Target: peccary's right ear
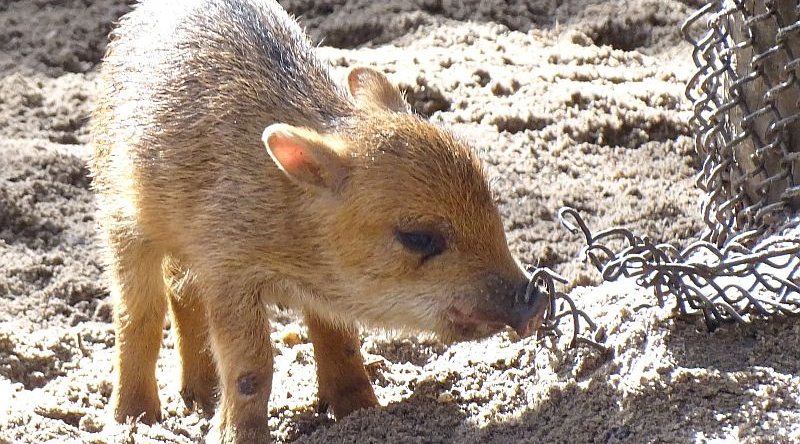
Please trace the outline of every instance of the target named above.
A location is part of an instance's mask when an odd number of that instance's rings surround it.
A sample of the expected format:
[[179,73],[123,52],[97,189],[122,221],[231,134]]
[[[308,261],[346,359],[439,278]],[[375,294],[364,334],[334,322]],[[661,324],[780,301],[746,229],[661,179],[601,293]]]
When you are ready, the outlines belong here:
[[346,77],[347,87],[352,97],[358,102],[368,105],[379,106],[397,112],[409,112],[410,108],[399,89],[393,84],[389,80],[383,73],[369,67],[363,66],[355,66],[349,70]]
[[263,132],[262,139],[271,158],[284,173],[292,180],[303,185],[326,189],[337,193],[347,179],[349,169],[345,159],[342,155],[342,142],[334,138],[324,136],[310,129],[296,127],[285,124],[274,124],[267,127]]

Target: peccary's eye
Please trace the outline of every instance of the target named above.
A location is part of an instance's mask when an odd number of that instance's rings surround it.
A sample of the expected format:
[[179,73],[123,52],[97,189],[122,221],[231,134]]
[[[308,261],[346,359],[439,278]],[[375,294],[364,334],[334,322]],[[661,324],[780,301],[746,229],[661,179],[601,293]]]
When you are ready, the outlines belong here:
[[396,239],[409,251],[422,255],[424,259],[440,254],[444,250],[445,244],[443,236],[437,232],[426,230],[414,230],[410,231],[396,230],[395,235]]

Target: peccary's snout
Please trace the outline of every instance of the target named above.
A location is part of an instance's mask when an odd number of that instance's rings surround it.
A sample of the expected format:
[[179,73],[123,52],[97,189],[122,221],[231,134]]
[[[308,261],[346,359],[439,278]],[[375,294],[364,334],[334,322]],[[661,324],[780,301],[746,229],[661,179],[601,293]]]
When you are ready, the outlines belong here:
[[520,271],[512,278],[506,277],[500,274],[490,273],[485,276],[484,280],[487,290],[484,294],[487,298],[479,298],[477,303],[472,310],[456,309],[451,312],[454,321],[480,323],[485,323],[499,328],[504,325],[510,326],[522,337],[530,336],[542,326],[549,303],[549,298],[537,288],[536,284],[524,273]]
[[516,290],[513,303],[508,313],[509,319],[508,325],[517,332],[520,337],[527,337],[536,331],[543,323],[546,310],[549,304],[547,296],[541,293],[533,280],[527,280],[519,285]]

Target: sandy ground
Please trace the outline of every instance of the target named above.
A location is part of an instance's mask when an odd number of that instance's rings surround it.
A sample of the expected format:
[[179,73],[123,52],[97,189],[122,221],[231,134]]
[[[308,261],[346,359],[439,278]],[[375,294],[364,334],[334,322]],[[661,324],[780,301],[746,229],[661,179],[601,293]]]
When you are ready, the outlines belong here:
[[[654,239],[684,245],[701,229],[692,177],[698,164],[687,122],[691,109],[682,92],[693,70],[687,45],[679,40],[677,25],[697,4],[692,2],[644,0],[495,2],[436,0],[395,1],[287,0],[283,4],[298,16],[314,38],[325,43],[318,51],[339,69],[355,63],[376,65],[407,90],[416,110],[452,127],[474,143],[490,172],[513,251],[524,262],[549,266],[570,278],[571,296],[606,330],[607,355],[589,348],[567,349],[568,338],[512,341],[504,333],[478,343],[443,345],[430,338],[368,330],[362,347],[368,361],[375,363],[374,383],[383,408],[359,412],[339,422],[315,412],[315,385],[310,343],[290,313],[278,317],[272,325],[277,356],[270,422],[276,442],[426,443],[431,442],[632,443],[737,442],[760,443],[800,442],[800,327],[790,318],[757,323],[752,330],[732,325],[708,334],[698,320],[678,318],[671,304],[659,309],[650,293],[626,281],[596,286],[600,278],[577,257],[582,242],[557,224],[554,211],[563,204],[577,208],[596,229],[620,224]],[[95,97],[95,74],[112,21],[129,9],[125,1],[7,0],[0,3],[0,443],[183,443],[199,441],[210,422],[186,411],[178,393],[177,356],[167,327],[158,371],[164,422],[155,426],[114,424],[107,415],[114,338],[105,282],[94,236],[93,205],[85,164],[88,155],[87,115]]]

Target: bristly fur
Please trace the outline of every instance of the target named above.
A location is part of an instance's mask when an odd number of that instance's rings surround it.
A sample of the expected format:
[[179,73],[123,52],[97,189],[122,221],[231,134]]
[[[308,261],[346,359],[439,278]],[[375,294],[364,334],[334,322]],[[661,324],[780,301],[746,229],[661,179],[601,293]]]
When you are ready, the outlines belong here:
[[[160,418],[155,369],[165,313],[171,313],[182,365],[182,395],[190,407],[213,411],[215,386],[221,392],[217,429],[220,441],[268,440],[266,403],[271,389],[272,363],[267,306],[276,304],[304,312],[317,359],[320,395],[338,417],[377,403],[359,352],[357,322],[390,328],[433,331],[445,340],[468,339],[492,333],[508,323],[515,306],[515,292],[527,279],[508,251],[502,226],[483,171],[470,148],[442,129],[409,112],[400,92],[379,72],[357,67],[343,84],[334,80],[295,21],[274,0],[153,0],[140,3],[115,29],[102,66],[100,91],[92,122],[94,156],[90,164],[99,206],[98,216],[115,303],[117,359],[113,407],[117,420],[140,416],[149,423]],[[393,238],[398,227],[437,230],[447,239],[443,253],[423,263]],[[280,152],[307,169],[294,177],[293,164],[279,165],[261,135],[278,123],[298,129],[275,143],[296,137],[297,149]],[[326,178],[335,171],[342,186],[303,183],[309,175]]]

